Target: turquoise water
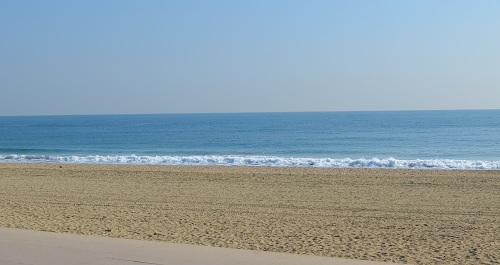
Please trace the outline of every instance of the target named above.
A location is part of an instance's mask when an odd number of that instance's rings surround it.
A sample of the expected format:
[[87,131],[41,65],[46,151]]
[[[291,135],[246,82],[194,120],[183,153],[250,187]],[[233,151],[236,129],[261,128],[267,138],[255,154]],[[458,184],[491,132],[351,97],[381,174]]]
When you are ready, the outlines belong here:
[[366,112],[268,113],[134,115],[56,116],[38,116],[0,117],[0,162],[86,163],[217,165],[336,167],[427,168],[500,169],[500,110],[476,110],[472,111],[412,111]]

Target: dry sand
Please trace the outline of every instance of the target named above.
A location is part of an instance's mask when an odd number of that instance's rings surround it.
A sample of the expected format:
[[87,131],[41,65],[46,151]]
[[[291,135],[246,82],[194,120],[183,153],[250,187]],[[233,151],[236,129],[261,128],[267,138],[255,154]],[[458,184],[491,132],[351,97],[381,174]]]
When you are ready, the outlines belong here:
[[251,249],[416,264],[500,264],[500,171],[401,170],[227,167],[134,166],[106,165],[4,164],[0,164],[0,226],[46,231],[184,243],[247,249]]

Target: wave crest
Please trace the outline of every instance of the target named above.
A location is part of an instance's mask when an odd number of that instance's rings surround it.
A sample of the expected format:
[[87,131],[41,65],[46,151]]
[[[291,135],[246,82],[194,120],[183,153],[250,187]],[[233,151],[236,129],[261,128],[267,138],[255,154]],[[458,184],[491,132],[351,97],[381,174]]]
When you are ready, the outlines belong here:
[[326,158],[309,158],[266,156],[234,156],[230,155],[224,156],[217,155],[199,156],[151,156],[129,155],[100,155],[78,156],[36,155],[13,155],[0,155],[0,162],[29,163],[58,163],[81,164],[140,164],[163,165],[203,165],[226,166],[270,166],[293,167],[311,167],[334,168],[382,168],[405,169],[485,169],[496,170],[500,169],[500,161],[462,160],[440,159],[426,159],[404,160],[392,158],[375,158],[369,159],[361,158],[357,159],[345,158],[340,159]]

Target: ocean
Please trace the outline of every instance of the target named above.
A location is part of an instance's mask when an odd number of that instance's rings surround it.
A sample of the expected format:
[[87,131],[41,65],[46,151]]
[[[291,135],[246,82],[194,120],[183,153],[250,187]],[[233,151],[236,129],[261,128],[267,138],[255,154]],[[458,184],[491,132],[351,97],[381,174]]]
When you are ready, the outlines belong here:
[[0,163],[60,163],[192,165],[257,166],[356,168],[453,169],[500,169],[500,110],[459,110],[455,111],[395,111],[347,112],[256,113],[118,115],[58,116],[0,116]]

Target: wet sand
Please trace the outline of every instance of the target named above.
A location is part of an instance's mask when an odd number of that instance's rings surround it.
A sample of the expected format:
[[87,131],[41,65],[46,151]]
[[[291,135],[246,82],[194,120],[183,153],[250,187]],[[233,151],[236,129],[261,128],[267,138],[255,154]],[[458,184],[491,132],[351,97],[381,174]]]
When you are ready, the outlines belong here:
[[182,243],[281,252],[416,264],[499,264],[500,254],[500,171],[341,169],[238,167],[125,166],[115,165],[0,164],[0,227],[22,228],[34,230]]

